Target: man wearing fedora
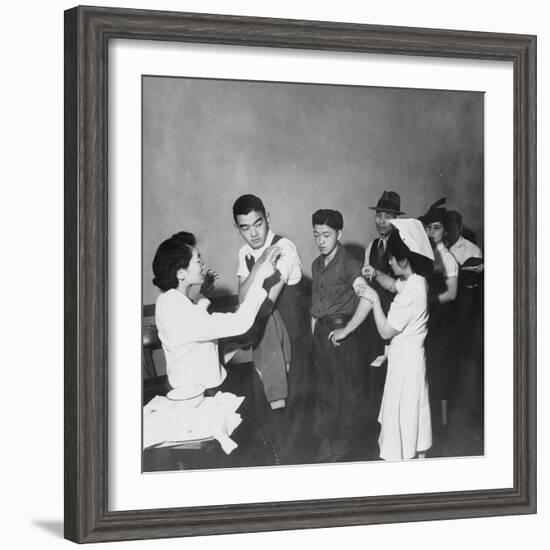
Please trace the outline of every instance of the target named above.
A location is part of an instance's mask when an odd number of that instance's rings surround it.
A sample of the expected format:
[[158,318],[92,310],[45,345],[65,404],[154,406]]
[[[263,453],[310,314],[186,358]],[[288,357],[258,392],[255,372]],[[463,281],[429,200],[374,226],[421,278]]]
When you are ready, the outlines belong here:
[[[379,295],[383,313],[387,315],[392,301],[395,295],[381,286],[376,279],[378,272],[396,278],[390,266],[387,245],[388,238],[394,226],[389,222],[402,214],[400,195],[394,191],[384,191],[376,205],[368,207],[375,212],[375,223],[377,232],[379,236],[370,242],[366,249],[363,274],[370,279],[370,283]],[[375,324],[373,316],[369,316],[365,321],[363,331],[364,350],[367,368],[366,378],[369,407],[372,407],[372,416],[375,420],[379,409],[385,382],[387,357],[386,359],[385,348],[389,342],[381,338]]]

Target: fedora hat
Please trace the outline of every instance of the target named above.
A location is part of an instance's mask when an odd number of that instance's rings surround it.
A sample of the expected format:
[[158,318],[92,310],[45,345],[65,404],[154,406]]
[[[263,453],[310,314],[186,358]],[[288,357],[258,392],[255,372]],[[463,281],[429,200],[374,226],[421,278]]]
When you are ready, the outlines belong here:
[[369,208],[373,210],[387,212],[396,214],[401,215],[405,213],[400,210],[400,195],[393,191],[384,191],[381,196],[376,206],[370,206]]

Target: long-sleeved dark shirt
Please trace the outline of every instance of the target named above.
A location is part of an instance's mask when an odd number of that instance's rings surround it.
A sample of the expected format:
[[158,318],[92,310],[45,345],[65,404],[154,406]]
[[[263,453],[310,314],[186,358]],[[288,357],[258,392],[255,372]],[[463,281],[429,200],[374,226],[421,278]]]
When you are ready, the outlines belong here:
[[361,263],[352,256],[340,243],[337,251],[331,262],[325,266],[323,255],[316,258],[312,265],[312,306],[310,312],[316,318],[320,318],[335,315],[353,315],[357,306],[358,300],[352,285],[356,278],[361,276]]

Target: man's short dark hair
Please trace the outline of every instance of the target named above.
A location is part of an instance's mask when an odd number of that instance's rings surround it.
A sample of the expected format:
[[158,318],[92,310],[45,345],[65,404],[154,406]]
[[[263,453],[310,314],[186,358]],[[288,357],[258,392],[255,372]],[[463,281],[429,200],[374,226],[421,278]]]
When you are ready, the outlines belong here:
[[168,239],[162,242],[158,248],[153,261],[152,267],[154,275],[153,284],[163,291],[171,289],[177,288],[178,284],[177,273],[180,269],[187,269],[193,254],[192,247],[196,246],[196,237],[191,233],[183,231],[175,234]]
[[326,225],[336,231],[343,230],[343,216],[339,211],[330,209],[321,209],[312,214],[312,225]]
[[250,194],[246,194],[239,197],[235,202],[233,206],[233,215],[235,222],[238,215],[246,215],[253,211],[261,212],[266,218],[266,212],[265,207],[261,199],[254,195]]

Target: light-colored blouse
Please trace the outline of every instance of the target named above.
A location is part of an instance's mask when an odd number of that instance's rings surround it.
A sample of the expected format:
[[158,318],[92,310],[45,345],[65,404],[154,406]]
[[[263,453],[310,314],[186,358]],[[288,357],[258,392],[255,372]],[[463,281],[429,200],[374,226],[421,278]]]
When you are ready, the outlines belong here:
[[407,341],[422,345],[427,334],[428,309],[427,306],[427,284],[425,278],[413,273],[407,280],[400,279],[396,281],[397,293],[390,307],[387,318],[387,323],[400,332],[392,340],[391,345]]
[[169,384],[173,388],[181,388],[186,395],[195,395],[207,388],[217,387],[225,380],[226,372],[219,360],[217,339],[234,336],[245,333],[252,325],[260,306],[267,296],[264,289],[255,286],[250,288],[244,301],[235,313],[208,313],[207,308],[209,301],[202,299],[196,305],[187,296],[175,289],[168,290],[159,296],[156,302],[155,317],[159,335],[166,358],[166,366]]
[[434,271],[437,272],[442,273],[446,279],[453,277],[458,277],[459,266],[456,259],[442,242],[440,242],[433,248],[434,256]]

